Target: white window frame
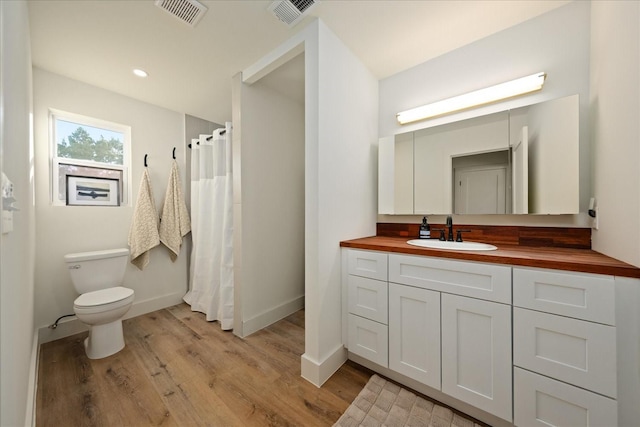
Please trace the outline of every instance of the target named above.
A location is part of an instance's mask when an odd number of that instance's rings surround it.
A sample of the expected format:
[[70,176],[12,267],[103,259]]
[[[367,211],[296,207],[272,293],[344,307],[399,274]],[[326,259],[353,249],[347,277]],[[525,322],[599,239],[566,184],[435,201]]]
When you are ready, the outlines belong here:
[[[59,174],[60,164],[65,164],[103,169],[117,170],[122,171],[122,190],[120,206],[130,206],[131,182],[131,127],[126,125],[55,109],[49,109],[50,162],[51,173],[50,198],[53,206],[66,206],[66,200],[59,199]],[[124,134],[123,149],[123,164],[121,165],[61,157],[57,156],[56,120],[61,120],[97,128],[118,132]]]

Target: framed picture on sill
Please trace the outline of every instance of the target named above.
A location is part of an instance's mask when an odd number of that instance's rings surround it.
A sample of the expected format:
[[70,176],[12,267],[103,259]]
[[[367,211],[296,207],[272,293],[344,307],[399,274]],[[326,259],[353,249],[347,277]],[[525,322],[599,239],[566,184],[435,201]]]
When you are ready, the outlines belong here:
[[66,205],[71,206],[120,206],[119,189],[120,187],[118,179],[88,177],[82,176],[66,175],[66,194],[67,196]]

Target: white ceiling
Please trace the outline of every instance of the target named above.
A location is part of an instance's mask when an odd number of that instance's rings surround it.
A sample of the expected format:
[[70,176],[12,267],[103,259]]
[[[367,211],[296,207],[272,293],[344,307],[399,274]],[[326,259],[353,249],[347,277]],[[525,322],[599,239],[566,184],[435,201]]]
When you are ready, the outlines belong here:
[[[532,18],[567,3],[563,0],[436,1],[380,0],[319,0],[305,19],[292,28],[278,21],[267,9],[271,1],[232,0],[200,1],[209,9],[194,29],[179,21],[154,5],[153,0],[65,0],[29,0],[29,7],[33,64],[37,67],[166,108],[220,123],[231,119],[231,82],[233,76],[252,64],[303,28],[315,17],[319,17],[380,80],[447,52]],[[145,80],[135,77],[130,70],[136,67],[144,69],[150,74]],[[285,79],[293,73],[282,73]]]

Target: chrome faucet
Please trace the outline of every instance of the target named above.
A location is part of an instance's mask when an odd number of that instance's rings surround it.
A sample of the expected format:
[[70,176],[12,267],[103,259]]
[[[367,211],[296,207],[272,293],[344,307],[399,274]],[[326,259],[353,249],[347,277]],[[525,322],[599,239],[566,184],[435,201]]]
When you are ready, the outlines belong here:
[[448,229],[448,234],[447,241],[454,241],[453,234],[453,223],[452,216],[448,215],[446,219],[446,226]]

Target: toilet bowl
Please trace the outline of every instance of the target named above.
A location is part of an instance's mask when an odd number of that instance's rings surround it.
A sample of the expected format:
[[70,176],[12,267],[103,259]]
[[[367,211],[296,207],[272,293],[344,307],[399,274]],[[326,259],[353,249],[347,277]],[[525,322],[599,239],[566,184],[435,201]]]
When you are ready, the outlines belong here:
[[130,309],[134,300],[134,291],[124,287],[114,287],[86,293],[79,296],[74,302],[74,311],[78,319],[90,327],[90,333],[84,342],[86,354],[91,359],[97,359],[107,357],[116,353],[123,349],[125,345],[122,324],[122,318]]
[[134,290],[121,286],[129,253],[128,249],[113,249],[109,250],[70,254],[64,256],[69,269],[74,287],[81,294],[74,302],[74,311],[78,319],[89,327],[89,335],[84,343],[87,356],[91,359],[98,359],[110,356],[118,352],[124,348],[125,344],[122,326],[122,319],[132,306],[134,299]]

